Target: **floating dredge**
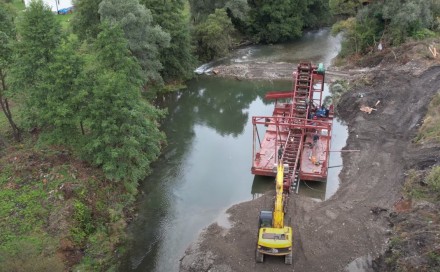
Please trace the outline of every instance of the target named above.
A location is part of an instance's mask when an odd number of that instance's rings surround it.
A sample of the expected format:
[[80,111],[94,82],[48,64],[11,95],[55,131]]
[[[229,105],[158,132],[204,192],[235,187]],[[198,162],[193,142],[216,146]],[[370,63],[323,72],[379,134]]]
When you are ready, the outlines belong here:
[[[272,116],[256,116],[252,117],[253,129],[253,164],[251,170],[253,175],[276,176],[278,160],[282,160],[288,170],[284,177],[283,186],[286,191],[298,190],[299,180],[310,181],[326,181],[328,168],[328,164],[332,125],[334,113],[332,104],[326,107],[323,103],[323,96],[325,71],[323,65],[314,66],[309,62],[302,62],[297,66],[297,70],[293,74],[293,91],[278,91],[266,93],[265,99],[275,99],[275,106]],[[263,138],[260,138],[259,125],[266,127],[266,132]]]

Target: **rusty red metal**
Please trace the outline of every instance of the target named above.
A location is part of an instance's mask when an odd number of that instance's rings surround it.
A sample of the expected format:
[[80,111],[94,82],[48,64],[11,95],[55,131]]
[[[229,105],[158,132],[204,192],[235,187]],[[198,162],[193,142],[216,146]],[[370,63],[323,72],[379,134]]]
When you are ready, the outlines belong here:
[[[277,91],[266,93],[266,99],[275,99],[275,105],[272,116],[252,116],[253,129],[253,150],[252,154],[253,162],[251,172],[256,175],[275,176],[277,162],[282,159],[288,170],[285,175],[284,188],[289,191],[295,179],[315,181],[326,181],[327,174],[333,115],[333,107],[326,108],[323,106],[324,72],[318,72],[317,67],[308,62],[303,62],[298,65],[297,70],[293,74],[294,88],[290,91]],[[258,127],[266,127],[264,137],[260,138]]]

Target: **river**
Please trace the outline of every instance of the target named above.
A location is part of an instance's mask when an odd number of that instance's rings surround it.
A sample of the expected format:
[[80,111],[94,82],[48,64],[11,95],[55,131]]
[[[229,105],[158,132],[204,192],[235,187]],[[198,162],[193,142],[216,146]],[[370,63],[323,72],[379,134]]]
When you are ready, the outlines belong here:
[[[218,78],[211,76],[201,76],[187,83],[186,89],[165,97],[164,104],[169,113],[162,125],[162,130],[166,133],[168,144],[157,162],[152,165],[153,172],[140,186],[138,205],[138,216],[129,227],[129,235],[132,239],[120,271],[178,271],[179,260],[190,243],[194,241],[205,227],[216,221],[225,222],[225,210],[232,205],[244,201],[250,200],[273,188],[273,178],[255,177],[249,172],[252,162],[252,128],[251,117],[255,115],[271,115],[274,105],[263,99],[267,91],[291,89],[292,82],[283,81],[241,80]],[[306,33],[301,40],[280,45],[264,46],[253,46],[236,50],[231,57],[219,61],[223,63],[244,62],[280,61],[292,63],[292,71],[300,60],[310,60],[314,63],[323,62],[327,67],[340,49],[340,39],[331,36],[328,29]],[[330,167],[327,183],[302,183],[299,192],[322,202],[335,193],[339,185],[338,176],[342,162],[339,152],[331,152]],[[340,150],[345,144],[348,129],[336,118],[333,127],[332,150]],[[208,69],[217,63],[204,65],[202,69]]]

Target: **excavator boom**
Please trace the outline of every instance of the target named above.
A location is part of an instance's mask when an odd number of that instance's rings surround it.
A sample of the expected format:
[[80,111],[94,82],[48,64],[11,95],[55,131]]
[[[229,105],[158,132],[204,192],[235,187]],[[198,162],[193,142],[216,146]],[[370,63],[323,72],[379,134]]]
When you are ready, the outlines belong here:
[[283,228],[284,226],[284,212],[283,208],[284,204],[283,181],[284,173],[284,166],[282,162],[282,161],[278,164],[277,168],[276,185],[276,196],[274,209],[273,216],[273,228]]

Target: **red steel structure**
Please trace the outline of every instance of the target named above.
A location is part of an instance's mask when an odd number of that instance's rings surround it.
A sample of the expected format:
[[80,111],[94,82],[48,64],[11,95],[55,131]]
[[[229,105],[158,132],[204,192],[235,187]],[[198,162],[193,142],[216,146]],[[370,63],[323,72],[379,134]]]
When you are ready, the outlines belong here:
[[[270,92],[266,94],[265,99],[276,99],[272,116],[252,116],[253,130],[253,164],[251,170],[253,175],[276,176],[276,164],[281,160],[287,169],[284,179],[284,190],[290,192],[298,184],[299,180],[318,181],[326,181],[327,175],[333,116],[333,109],[331,105],[327,110],[323,105],[323,97],[325,72],[322,65],[314,66],[309,62],[301,62],[293,74],[293,90]],[[265,136],[261,140],[258,128],[265,125],[266,129]]]

